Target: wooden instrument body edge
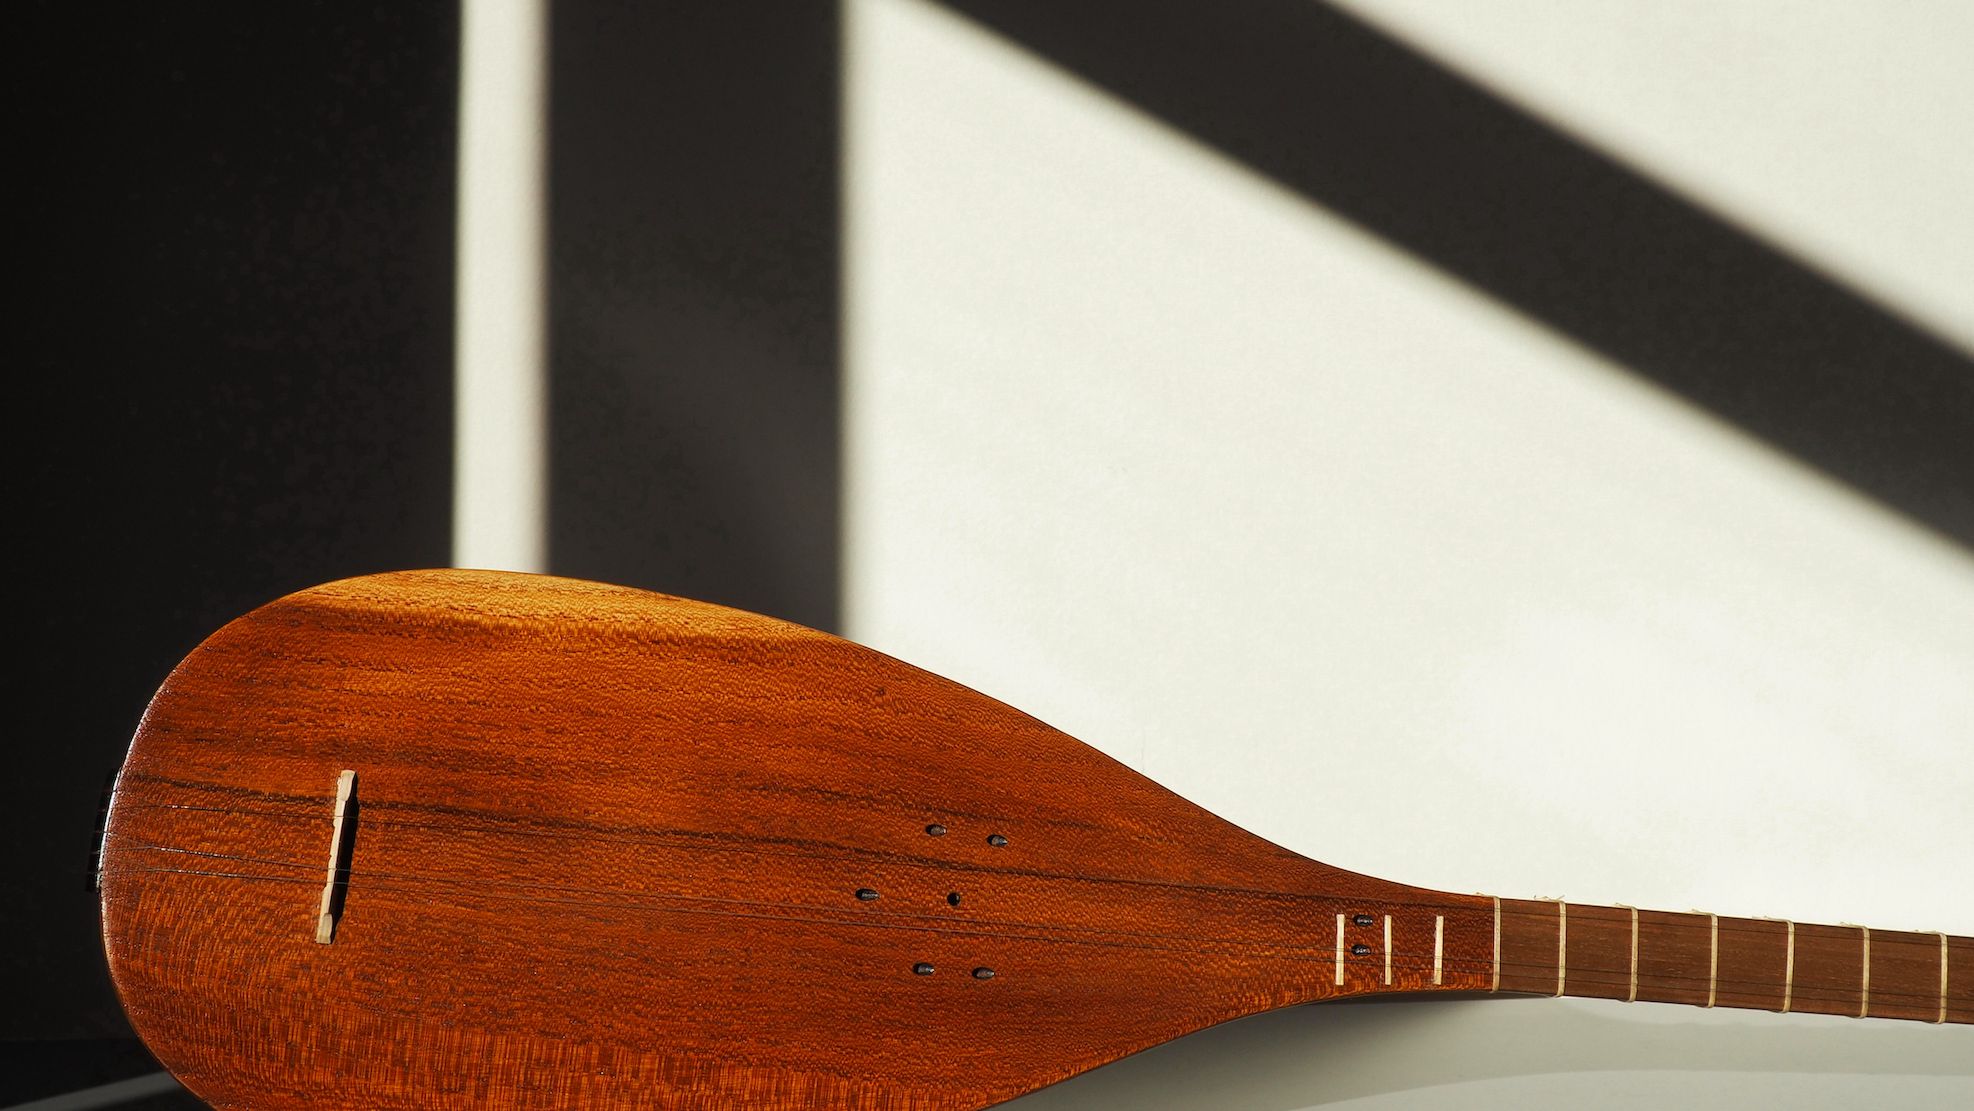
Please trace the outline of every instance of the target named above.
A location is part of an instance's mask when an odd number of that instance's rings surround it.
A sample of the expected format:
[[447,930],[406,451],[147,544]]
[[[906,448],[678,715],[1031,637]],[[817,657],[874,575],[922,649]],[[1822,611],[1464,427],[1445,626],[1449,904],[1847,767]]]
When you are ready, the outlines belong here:
[[[1202,1027],[1275,1007],[1374,992],[1547,990],[1543,906],[1425,890],[1342,871],[1258,839],[1048,726],[957,684],[829,635],[737,611],[598,584],[491,572],[430,571],[347,579],[275,601],[218,631],[170,675],[139,727],[108,813],[102,857],[103,934],[112,974],[135,1029],[190,1089],[218,1107],[566,1106],[948,1108],[983,1107]],[[1637,915],[1617,934],[1603,908],[1567,908],[1580,919],[1576,993],[1694,1001],[1693,922],[1658,922],[1686,955],[1641,971]],[[1880,1013],[1974,1021],[1964,989],[1927,996],[1919,934],[1880,954]],[[1846,975],[1841,937],[1810,942],[1796,1009],[1859,1010],[1832,984]],[[355,772],[345,844],[334,844],[339,777]],[[1768,942],[1749,948],[1732,920],[1733,960],[1766,965]],[[1769,986],[1712,973],[1761,1007]],[[1628,950],[1628,978],[1614,973],[1612,946]]]

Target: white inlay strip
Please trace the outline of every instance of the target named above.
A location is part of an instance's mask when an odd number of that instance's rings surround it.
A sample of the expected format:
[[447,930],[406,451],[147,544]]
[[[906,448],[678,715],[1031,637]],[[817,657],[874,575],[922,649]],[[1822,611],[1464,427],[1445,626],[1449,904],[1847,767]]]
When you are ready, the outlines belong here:
[[[1436,985],[1442,984],[1442,965],[1444,920],[1444,916],[1436,916],[1432,983]],[[1944,1017],[1944,934],[1943,938],[1942,991],[1942,1021]]]
[[1567,931],[1566,902],[1560,898],[1556,900],[1559,912],[1558,927],[1558,952],[1557,987],[1554,994],[1559,997],[1564,994],[1566,973]]
[[1936,1023],[1945,1023],[1947,1018],[1948,968],[1949,946],[1948,935],[1939,931],[1940,943],[1940,1002]]
[[1787,924],[1787,945],[1785,955],[1785,981],[1781,1009],[1781,1013],[1788,1013],[1791,1005],[1793,988],[1795,925],[1793,921],[1785,920]]
[[1633,1002],[1637,1000],[1639,941],[1639,916],[1636,907],[1623,907],[1630,912],[1630,968],[1628,990],[1626,1001]]
[[1384,983],[1389,986],[1392,982],[1392,921],[1390,915],[1384,915]]
[[344,845],[346,810],[355,785],[356,775],[353,770],[344,770],[339,774],[333,814],[332,834],[325,883],[321,896],[318,920],[315,936],[316,942],[326,944],[333,940],[335,919],[332,915],[332,903],[336,882],[337,865]]
[[1709,986],[1705,1007],[1711,1008],[1716,1005],[1716,999],[1718,976],[1719,935],[1717,914],[1709,912],[1710,924],[1710,943]]
[[1498,991],[1501,972],[1501,901],[1499,897],[1494,897],[1493,952],[1493,970],[1490,991]]
[[1860,1010],[1857,1017],[1864,1018],[1868,1016],[1870,980],[1870,931],[1868,927],[1859,926],[1862,941],[1861,986]]
[[1345,915],[1339,913],[1336,917],[1336,936],[1334,966],[1334,984],[1341,986],[1344,982],[1344,937]]

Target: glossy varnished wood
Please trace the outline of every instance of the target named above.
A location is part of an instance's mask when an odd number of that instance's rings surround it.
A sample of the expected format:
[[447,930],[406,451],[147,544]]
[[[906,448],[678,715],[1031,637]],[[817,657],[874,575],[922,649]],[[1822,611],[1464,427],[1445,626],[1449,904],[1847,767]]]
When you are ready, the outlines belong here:
[[[1501,991],[1667,1002],[1842,1016],[1967,1023],[1974,1008],[1974,965],[1966,937],[1832,925],[1640,910],[1586,904],[1504,898],[1501,916]],[[1943,981],[1942,964],[1953,974]]]
[[[1237,829],[1063,734],[961,686],[833,637],[750,614],[618,588],[541,577],[446,571],[370,577],[323,586],[270,604],[217,632],[170,676],[137,732],[109,814],[102,863],[104,942],[132,1024],[187,1087],[219,1107],[567,1106],[953,1108],[985,1106],[1200,1027],[1269,1008],[1371,991],[1486,990],[1493,973],[1493,901],[1411,888],[1318,864]],[[357,772],[357,809],[345,900],[332,944],[314,940],[338,774]],[[1440,978],[1432,977],[1435,919],[1444,919]],[[1391,981],[1382,940],[1392,916]]]

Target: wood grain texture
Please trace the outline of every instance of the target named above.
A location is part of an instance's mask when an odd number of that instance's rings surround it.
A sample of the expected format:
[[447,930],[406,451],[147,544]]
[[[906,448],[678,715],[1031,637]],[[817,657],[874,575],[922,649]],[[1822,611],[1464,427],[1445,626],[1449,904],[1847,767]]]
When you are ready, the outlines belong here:
[[[827,635],[732,610],[592,583],[487,572],[431,571],[352,579],[292,595],[231,623],[194,651],[160,689],[135,737],[109,813],[102,863],[104,945],[134,1027],[190,1090],[219,1107],[565,1107],[968,1108],[989,1105],[1204,1026],[1274,1007],[1368,992],[1432,990],[1434,919],[1444,917],[1443,990],[1486,990],[1493,972],[1493,902],[1376,880],[1308,860],[1220,820],[1066,735],[964,687]],[[340,770],[358,777],[347,885],[332,945],[313,941]],[[1384,915],[1392,916],[1392,984],[1384,983]],[[1344,916],[1342,985],[1337,984],[1338,914]]]

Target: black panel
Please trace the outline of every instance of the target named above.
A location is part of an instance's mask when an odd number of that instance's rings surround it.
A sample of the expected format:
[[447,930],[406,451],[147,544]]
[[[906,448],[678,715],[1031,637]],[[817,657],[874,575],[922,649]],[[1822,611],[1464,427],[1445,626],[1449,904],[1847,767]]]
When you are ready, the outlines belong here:
[[128,1032],[103,970],[95,902],[84,875],[102,776],[118,765],[145,702],[173,663],[222,622],[277,595],[324,580],[396,567],[449,561],[453,194],[458,27],[453,5],[269,5],[31,6],[18,27],[13,117],[24,124],[25,155],[12,162],[27,212],[29,305],[15,309],[28,341],[10,364],[17,595],[26,612],[14,633],[30,649],[16,679],[0,825],[8,865],[0,871],[0,1036],[52,1038]]
[[824,3],[642,3],[566,0],[554,6],[551,81],[551,564],[557,573],[624,583],[755,609],[823,628],[835,626],[838,612],[838,54],[836,6]]
[[184,1111],[208,1106],[173,1081],[139,1040],[102,1038],[0,1042],[0,1106],[61,1096],[71,1096],[70,1107],[115,1107],[122,1111]]
[[1966,545],[1974,545],[1974,362],[1959,351],[1392,39],[1315,0],[946,0],[953,7],[1622,365]]

